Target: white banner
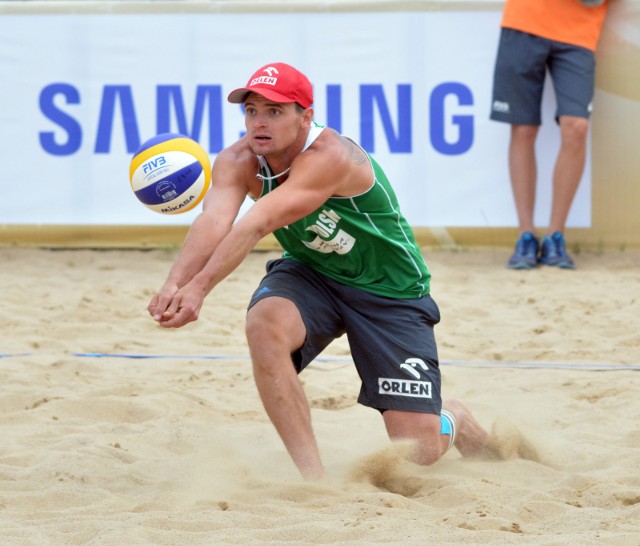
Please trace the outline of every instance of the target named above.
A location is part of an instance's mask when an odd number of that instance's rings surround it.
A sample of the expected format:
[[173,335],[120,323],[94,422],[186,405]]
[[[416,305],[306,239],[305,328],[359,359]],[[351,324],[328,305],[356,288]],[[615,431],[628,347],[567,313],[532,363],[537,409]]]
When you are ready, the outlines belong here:
[[[288,62],[306,73],[314,84],[316,121],[333,126],[361,143],[386,170],[410,223],[415,226],[480,227],[509,227],[518,225],[507,170],[508,125],[489,120],[494,60],[499,36],[500,11],[478,12],[206,14],[111,14],[4,15],[0,17],[0,187],[0,224],[154,225],[189,224],[197,212],[168,217],[149,211],[135,199],[129,187],[128,165],[139,143],[163,131],[183,132],[199,141],[214,159],[219,150],[237,140],[244,128],[241,107],[225,102],[230,90],[244,84],[255,69],[269,62]],[[536,224],[548,225],[552,170],[559,143],[559,131],[553,119],[555,102],[550,86],[545,93],[545,116],[539,139],[539,179]],[[590,167],[588,163],[567,226],[590,226]]]

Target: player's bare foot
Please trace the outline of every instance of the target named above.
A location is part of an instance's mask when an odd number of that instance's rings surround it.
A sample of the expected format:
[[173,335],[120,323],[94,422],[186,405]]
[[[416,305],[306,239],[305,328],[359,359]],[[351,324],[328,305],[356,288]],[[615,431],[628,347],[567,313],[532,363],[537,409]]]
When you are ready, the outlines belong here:
[[486,447],[489,436],[487,432],[476,420],[466,405],[462,402],[458,400],[448,400],[442,406],[456,417],[456,439],[454,444],[463,457],[471,457],[483,455]]
[[518,458],[541,462],[541,458],[536,448],[515,426],[505,419],[499,419],[494,422],[490,434],[478,423],[467,406],[459,400],[447,400],[442,407],[455,415],[457,423],[456,439],[454,444],[463,457],[479,457],[503,460]]
[[514,459],[515,458],[525,459],[537,462],[543,462],[537,449],[523,434],[520,430],[506,419],[499,419],[494,422],[491,434],[488,439],[485,447],[486,455],[502,460]]

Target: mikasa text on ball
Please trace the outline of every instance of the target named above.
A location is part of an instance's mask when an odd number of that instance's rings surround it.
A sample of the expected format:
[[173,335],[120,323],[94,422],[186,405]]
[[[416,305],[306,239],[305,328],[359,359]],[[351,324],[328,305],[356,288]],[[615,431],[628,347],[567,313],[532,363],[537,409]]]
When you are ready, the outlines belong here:
[[131,161],[129,174],[131,187],[138,200],[151,210],[164,214],[178,214],[191,210],[201,202],[210,186],[211,178],[211,167],[208,155],[202,146],[194,140],[184,135],[173,133],[162,133],[144,142],[135,153]]

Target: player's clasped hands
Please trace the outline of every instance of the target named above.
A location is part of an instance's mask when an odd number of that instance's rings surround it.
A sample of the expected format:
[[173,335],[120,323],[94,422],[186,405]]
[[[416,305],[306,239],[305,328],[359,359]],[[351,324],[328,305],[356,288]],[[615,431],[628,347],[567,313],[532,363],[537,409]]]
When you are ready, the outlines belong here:
[[176,286],[164,287],[154,295],[147,308],[149,313],[158,324],[165,328],[178,328],[198,319],[200,310],[204,299],[205,293],[189,283],[180,289]]

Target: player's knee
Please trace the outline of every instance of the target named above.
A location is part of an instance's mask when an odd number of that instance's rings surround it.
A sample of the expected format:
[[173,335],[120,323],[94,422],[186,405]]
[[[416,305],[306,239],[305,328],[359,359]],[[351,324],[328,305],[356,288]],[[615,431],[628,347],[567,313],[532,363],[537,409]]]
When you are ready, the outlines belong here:
[[306,330],[299,312],[295,306],[288,300],[281,298],[267,298],[254,305],[247,314],[245,325],[245,332],[249,346],[253,354],[254,350],[261,349],[268,349],[272,352],[282,352],[289,354],[298,349],[304,342],[306,335]]
[[441,433],[441,418],[435,414],[390,410],[386,410],[384,414],[385,423],[390,439],[400,442],[407,442],[410,447],[406,455],[408,459],[417,464],[424,465],[430,465],[439,460],[446,450],[447,443]]
[[251,310],[247,315],[245,323],[245,333],[247,340],[250,346],[259,336],[263,335],[264,329],[261,324],[261,321],[255,315]]
[[412,458],[413,462],[422,465],[431,465],[437,462],[442,456],[446,450],[444,450],[438,440],[433,442],[421,442],[416,445]]
[[511,138],[514,143],[521,144],[534,145],[539,129],[539,127],[534,125],[524,125],[514,124],[511,128]]
[[245,326],[245,333],[248,344],[250,349],[255,346],[260,345],[264,335],[264,330],[261,326],[259,321],[254,319],[251,314],[248,314],[246,319]]
[[561,128],[562,142],[564,146],[582,146],[586,143],[589,127],[589,121],[585,118],[570,116],[561,117]]
[[273,310],[273,306],[269,300],[262,300],[252,307],[247,314],[245,325],[245,333],[250,346],[253,344],[261,344],[270,340],[277,340],[279,336],[279,330],[277,327],[277,314]]

